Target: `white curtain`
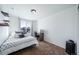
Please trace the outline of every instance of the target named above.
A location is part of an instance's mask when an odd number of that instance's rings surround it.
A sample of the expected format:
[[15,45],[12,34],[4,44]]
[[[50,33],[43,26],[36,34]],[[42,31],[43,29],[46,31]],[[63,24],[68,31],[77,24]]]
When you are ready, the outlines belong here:
[[20,22],[20,28],[26,27],[26,28],[30,27],[30,32],[32,36],[32,21],[28,21],[28,20],[21,19]]
[[31,31],[31,35],[34,36],[34,32],[37,32],[37,21],[36,20],[32,20],[20,19],[20,28],[25,27],[30,27]]
[[20,28],[25,27],[30,27],[31,29],[32,25],[32,21],[22,20],[20,20]]

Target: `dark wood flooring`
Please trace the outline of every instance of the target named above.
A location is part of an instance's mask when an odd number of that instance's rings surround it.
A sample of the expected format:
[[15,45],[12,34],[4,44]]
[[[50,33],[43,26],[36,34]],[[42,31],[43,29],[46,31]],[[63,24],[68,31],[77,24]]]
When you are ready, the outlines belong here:
[[50,43],[43,41],[39,41],[39,46],[37,47],[31,47],[33,46],[26,48],[25,48],[16,52],[9,54],[12,55],[66,55],[65,50],[62,48]]

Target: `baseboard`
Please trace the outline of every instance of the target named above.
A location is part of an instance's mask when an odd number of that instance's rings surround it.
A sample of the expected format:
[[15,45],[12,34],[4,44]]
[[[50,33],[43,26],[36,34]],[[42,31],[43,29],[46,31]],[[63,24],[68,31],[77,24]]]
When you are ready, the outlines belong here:
[[65,50],[65,48],[58,45],[52,42],[53,41],[50,42],[46,40],[44,40],[45,42],[50,43],[59,47]]

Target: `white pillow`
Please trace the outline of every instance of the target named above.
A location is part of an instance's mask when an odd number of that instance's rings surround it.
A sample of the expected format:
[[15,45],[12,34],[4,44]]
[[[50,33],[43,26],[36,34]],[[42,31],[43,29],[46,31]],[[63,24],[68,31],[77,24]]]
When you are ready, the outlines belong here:
[[31,36],[31,33],[30,33],[23,34],[26,36],[24,37]]
[[15,38],[19,38],[20,33],[19,35],[19,33],[15,33],[15,37],[14,35]]
[[15,34],[15,32],[13,32],[9,34],[9,39],[13,38]]

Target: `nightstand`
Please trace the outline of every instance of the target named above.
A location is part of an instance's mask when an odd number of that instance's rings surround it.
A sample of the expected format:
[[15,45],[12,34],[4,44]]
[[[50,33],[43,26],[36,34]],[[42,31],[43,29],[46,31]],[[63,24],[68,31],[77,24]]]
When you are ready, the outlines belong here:
[[39,41],[44,41],[44,33],[40,33],[39,36]]
[[37,38],[37,41],[39,39],[39,35],[36,31],[35,33],[35,37]]

